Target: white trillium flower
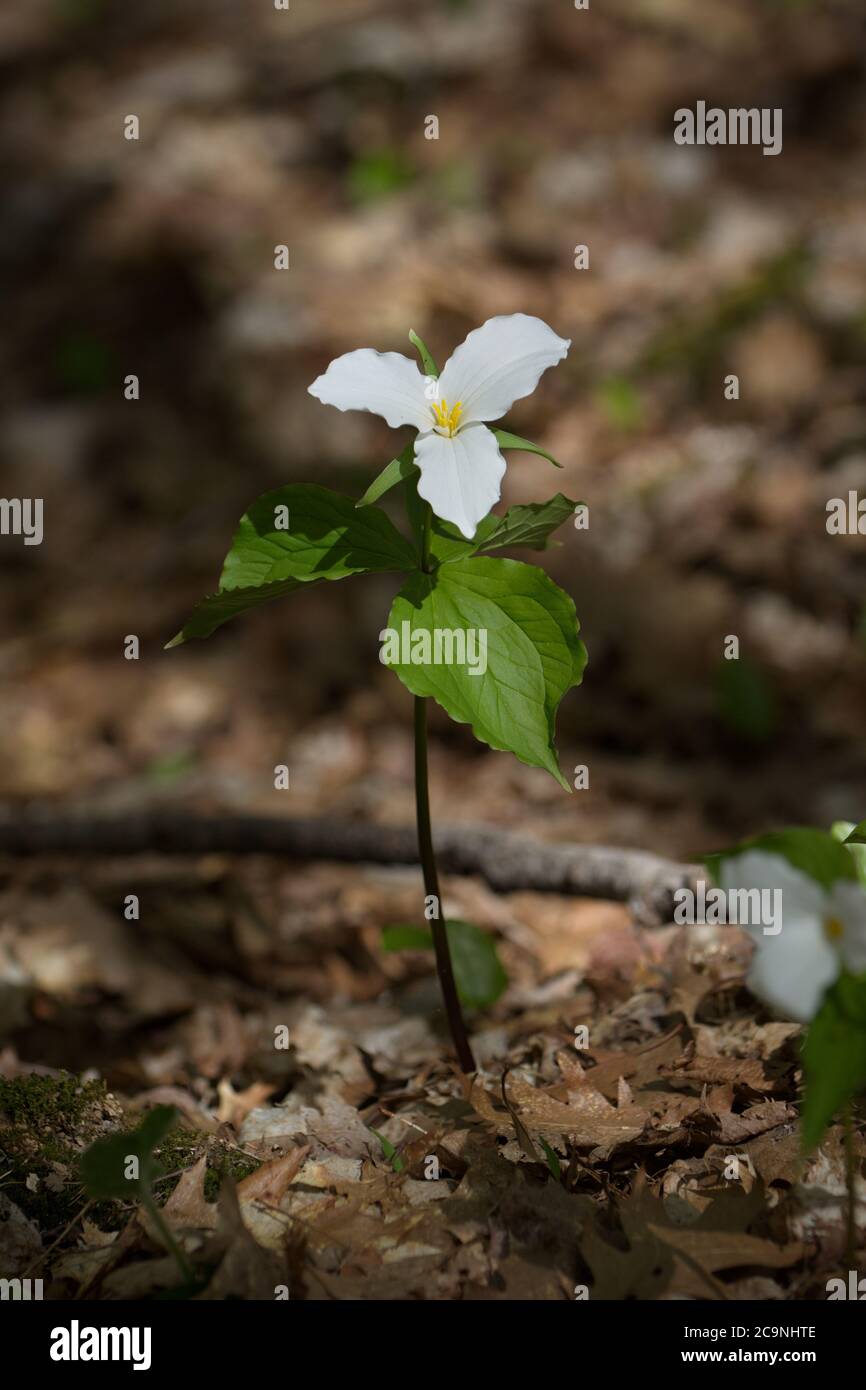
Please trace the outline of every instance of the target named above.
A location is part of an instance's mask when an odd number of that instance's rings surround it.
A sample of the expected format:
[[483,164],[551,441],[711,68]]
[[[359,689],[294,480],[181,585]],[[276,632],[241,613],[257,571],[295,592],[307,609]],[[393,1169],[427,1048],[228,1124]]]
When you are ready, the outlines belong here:
[[776,935],[765,934],[762,925],[744,925],[757,944],[746,982],[754,993],[785,1018],[804,1023],[812,1019],[820,1007],[826,990],[837,980],[843,968],[857,975],[866,971],[866,893],[857,880],[837,879],[828,889],[790,863],[785,857],[759,850],[750,850],[721,862],[719,884],[727,892],[737,889],[781,890],[782,917],[781,928]]
[[342,410],[361,410],[380,415],[394,429],[408,424],[416,428],[415,461],[421,473],[417,491],[441,519],[454,523],[468,540],[473,537],[477,526],[500,498],[500,486],[506,467],[495,436],[486,423],[501,418],[515,401],[532,393],[544,371],[565,358],[571,341],[559,338],[540,318],[521,314],[493,317],[471,332],[447,362],[438,379],[424,376],[413,360],[399,353],[360,349],[336,358],[308,389],[318,400]]

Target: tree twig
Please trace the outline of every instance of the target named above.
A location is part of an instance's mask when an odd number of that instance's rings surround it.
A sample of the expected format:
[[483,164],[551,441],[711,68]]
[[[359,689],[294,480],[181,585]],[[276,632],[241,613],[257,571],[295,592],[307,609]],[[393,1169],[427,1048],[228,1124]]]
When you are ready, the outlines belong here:
[[[418,851],[414,828],[327,818],[294,818],[224,815],[207,816],[157,810],[112,816],[35,813],[0,816],[0,854],[19,856],[116,856],[144,854],[193,855],[210,853],[274,855],[291,859],[384,864],[417,864]],[[693,886],[699,870],[695,865],[672,862],[648,852],[603,846],[544,842],[512,832],[469,824],[442,827],[433,839],[442,869],[450,874],[479,875],[498,892],[529,890],[634,903],[656,920],[670,920],[675,889]]]

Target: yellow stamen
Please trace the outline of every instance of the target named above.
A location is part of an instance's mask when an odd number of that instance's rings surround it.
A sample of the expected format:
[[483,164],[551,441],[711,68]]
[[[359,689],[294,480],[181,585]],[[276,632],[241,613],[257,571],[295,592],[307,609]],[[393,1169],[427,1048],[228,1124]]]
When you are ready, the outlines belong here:
[[825,918],[823,925],[825,935],[830,942],[836,942],[844,936],[844,926],[840,920],[836,917]]
[[453,437],[458,430],[462,411],[462,402],[458,401],[449,411],[447,400],[443,398],[440,402],[431,402],[431,407],[438,427],[448,433],[449,437]]

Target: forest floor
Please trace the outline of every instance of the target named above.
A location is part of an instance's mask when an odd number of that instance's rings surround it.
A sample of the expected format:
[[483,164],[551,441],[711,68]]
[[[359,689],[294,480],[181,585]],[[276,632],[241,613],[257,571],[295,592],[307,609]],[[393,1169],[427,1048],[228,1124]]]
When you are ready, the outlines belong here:
[[[764,1014],[744,986],[749,944],[735,928],[677,927],[637,902],[492,888],[480,876],[445,876],[444,911],[492,934],[509,979],[503,996],[470,1020],[478,1074],[470,1081],[455,1068],[429,955],[384,951],[382,929],[422,917],[417,868],[249,855],[2,855],[3,826],[25,815],[313,815],[388,827],[413,825],[411,710],[406,692],[377,659],[390,581],[323,585],[176,652],[162,648],[216,577],[239,514],[266,488],[312,478],[358,497],[396,448],[373,417],[325,411],[305,390],[333,355],[361,345],[401,349],[415,327],[440,359],[489,315],[528,310],[574,339],[569,359],[508,422],[563,461],[522,458],[507,471],[503,502],[538,500],[559,489],[589,503],[591,524],[541,560],[576,603],[590,656],[584,684],[564,702],[557,735],[563,769],[589,768],[589,788],[568,796],[547,776],[471,743],[467,732],[431,715],[431,795],[436,826],[486,825],[545,841],[645,850],[681,862],[770,828],[866,816],[864,538],[827,534],[825,506],[866,477],[866,216],[862,5],[730,0],[708,25],[703,3],[614,0],[583,15],[549,0],[336,0],[278,13],[172,0],[113,14],[99,0],[61,6],[11,0],[0,22],[0,148],[11,187],[0,244],[7,332],[0,347],[0,440],[6,493],[45,495],[46,544],[0,552],[0,1274],[44,1277],[47,1296],[137,1300],[173,1290],[203,1298],[382,1299],[824,1299],[828,1278],[847,1273],[844,1152],[838,1125],[808,1159],[798,1145],[799,1028]],[[175,1107],[177,1124],[157,1145],[154,1191],[181,1260],[137,1198],[89,1197],[80,1157],[98,1139],[130,1133],[159,1105]],[[675,148],[670,113],[706,92],[722,105],[751,102],[757,90],[785,109],[785,153]],[[117,138],[119,112],[143,117],[137,146]],[[134,369],[143,397],[130,407],[117,384]],[[292,273],[274,274],[273,246],[291,244]],[[591,245],[591,274],[574,270],[574,243]],[[422,139],[428,110],[441,115],[440,141]],[[740,635],[741,661],[722,661],[727,635]],[[866,1200],[858,1208],[859,1263],[866,1247]],[[140,660],[123,659],[127,634],[140,638]],[[292,785],[275,791],[274,766],[286,763]],[[729,372],[742,379],[738,401],[722,393]]]

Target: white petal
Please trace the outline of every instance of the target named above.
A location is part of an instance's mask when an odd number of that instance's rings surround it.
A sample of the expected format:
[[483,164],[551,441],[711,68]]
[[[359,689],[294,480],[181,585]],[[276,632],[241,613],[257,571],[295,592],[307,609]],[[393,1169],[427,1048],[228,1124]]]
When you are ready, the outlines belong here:
[[839,952],[846,966],[852,973],[859,974],[866,971],[866,893],[860,883],[852,880],[841,880],[834,883],[829,895],[828,915],[838,917],[844,928],[844,932],[838,943]]
[[825,991],[839,976],[838,956],[826,939],[820,926],[815,923],[807,929],[802,922],[796,924],[786,923],[780,936],[760,938],[747,978],[748,988],[784,1018],[803,1023],[809,1022],[820,1007]]
[[324,403],[342,410],[361,410],[380,415],[392,429],[409,424],[422,431],[431,427],[432,414],[430,403],[425,396],[426,379],[415,362],[400,353],[381,353],[368,348],[355,350],[332,361],[324,374],[318,377],[308,389],[311,394]]
[[445,398],[450,406],[460,400],[462,407],[463,422],[496,420],[503,416],[515,401],[532,393],[544,371],[564,358],[570,346],[570,340],[561,339],[539,318],[522,314],[493,317],[469,334],[446,364],[439,379],[439,398]]
[[784,857],[752,849],[734,858],[724,860],[719,873],[720,886],[727,891],[738,889],[781,890],[781,928],[776,935],[766,934],[760,924],[746,928],[757,945],[746,981],[753,992],[783,1017],[800,1022],[808,1022],[820,1006],[825,990],[839,975],[839,958],[824,934],[823,924],[827,909],[827,897],[817,882],[791,865]]
[[500,496],[500,485],[506,466],[494,436],[484,425],[476,424],[462,429],[452,438],[433,432],[418,436],[415,445],[415,460],[421,473],[418,485],[418,494],[429,503],[437,516],[456,525],[468,540],[474,536],[477,525],[488,513]]
[[784,921],[798,918],[809,918],[819,923],[823,920],[827,897],[815,879],[795,868],[784,856],[762,850],[752,849],[722,861],[719,876],[720,885],[726,892],[734,888],[780,890]]

